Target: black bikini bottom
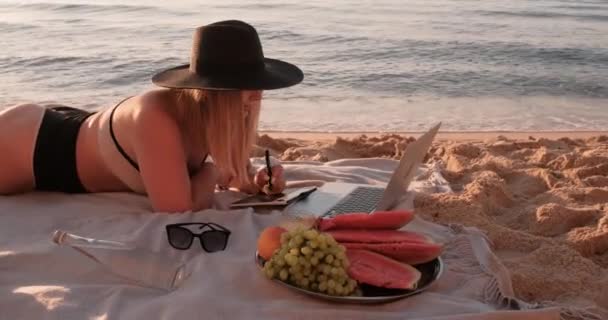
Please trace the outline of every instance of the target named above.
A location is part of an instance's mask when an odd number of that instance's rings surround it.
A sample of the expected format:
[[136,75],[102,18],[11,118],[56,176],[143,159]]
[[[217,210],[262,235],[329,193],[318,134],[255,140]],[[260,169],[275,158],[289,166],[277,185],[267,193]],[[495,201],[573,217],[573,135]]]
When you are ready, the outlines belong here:
[[33,165],[36,190],[45,191],[52,191],[70,193],[86,193],[87,191],[82,184],[77,171],[76,160],[76,146],[79,130],[82,124],[93,113],[83,110],[64,106],[50,108],[45,111],[38,134],[34,151]]

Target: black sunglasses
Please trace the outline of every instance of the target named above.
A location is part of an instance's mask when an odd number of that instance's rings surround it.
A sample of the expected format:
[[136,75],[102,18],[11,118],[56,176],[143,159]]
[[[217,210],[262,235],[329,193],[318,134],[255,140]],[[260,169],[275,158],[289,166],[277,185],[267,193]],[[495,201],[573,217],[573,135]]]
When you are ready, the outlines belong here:
[[[183,250],[190,248],[195,237],[199,238],[202,248],[207,252],[215,252],[224,250],[227,245],[229,236],[231,232],[224,227],[214,223],[179,223],[177,224],[171,224],[166,226],[167,235],[170,245],[176,249]],[[199,226],[198,229],[201,230],[207,226],[210,230],[202,231],[201,233],[195,234],[185,226]]]

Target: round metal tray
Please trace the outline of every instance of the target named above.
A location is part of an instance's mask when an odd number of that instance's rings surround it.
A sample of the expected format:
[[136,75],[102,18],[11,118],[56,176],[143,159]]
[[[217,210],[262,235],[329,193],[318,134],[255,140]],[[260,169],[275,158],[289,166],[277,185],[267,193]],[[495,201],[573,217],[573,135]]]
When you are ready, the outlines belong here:
[[[300,288],[278,279],[273,279],[272,281],[296,291],[300,293],[305,294],[320,299],[333,302],[359,304],[374,304],[391,302],[421,293],[427,289],[440,277],[443,272],[443,263],[440,257],[429,262],[413,266],[421,272],[422,276],[418,283],[417,288],[413,290],[397,289],[392,289],[377,287],[365,284],[360,285],[362,296],[333,296]],[[255,257],[257,266],[261,269],[266,261],[256,253]]]

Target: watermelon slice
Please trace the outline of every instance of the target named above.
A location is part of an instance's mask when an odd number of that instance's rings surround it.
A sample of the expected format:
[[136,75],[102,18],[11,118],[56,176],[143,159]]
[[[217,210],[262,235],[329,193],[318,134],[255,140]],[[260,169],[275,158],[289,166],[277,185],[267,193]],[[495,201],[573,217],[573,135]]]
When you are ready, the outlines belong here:
[[412,220],[414,216],[414,213],[409,211],[378,211],[380,212],[368,213],[353,213],[341,214],[331,218],[323,218],[319,219],[317,228],[321,231],[344,229],[391,229],[395,230],[404,226]]
[[368,284],[379,287],[401,289],[408,289],[412,290],[416,288],[417,284],[421,277],[421,273],[416,269],[410,265],[404,264],[384,256],[367,250],[347,250],[347,254],[350,264],[348,271],[349,276],[359,282]]
[[404,242],[427,243],[434,243],[434,241],[428,236],[418,233],[408,231],[386,230],[371,230],[349,229],[342,230],[327,231],[335,240],[341,243],[345,242],[368,243],[383,243]]
[[347,255],[349,251],[367,250],[372,251],[411,265],[415,265],[431,261],[439,256],[442,251],[442,246],[436,243],[420,242],[406,242],[384,243],[370,243],[342,242],[341,244],[347,248]]

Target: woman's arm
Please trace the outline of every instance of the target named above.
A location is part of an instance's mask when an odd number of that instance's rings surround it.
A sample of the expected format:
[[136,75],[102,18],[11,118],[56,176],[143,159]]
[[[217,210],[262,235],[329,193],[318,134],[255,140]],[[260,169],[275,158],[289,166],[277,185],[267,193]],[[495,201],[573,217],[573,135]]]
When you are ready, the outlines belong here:
[[178,126],[172,118],[164,111],[160,105],[147,105],[136,115],[136,122],[133,142],[137,160],[140,168],[140,172],[146,191],[155,210],[162,212],[181,212],[199,209],[210,206],[213,190],[209,191],[209,185],[215,186],[212,169],[200,170],[191,180],[187,167],[186,152],[181,137],[181,133]]
[[195,175],[191,177],[192,192],[193,198],[193,209],[198,210],[209,208],[213,205],[215,187],[219,178],[219,172],[213,163],[204,163]]

